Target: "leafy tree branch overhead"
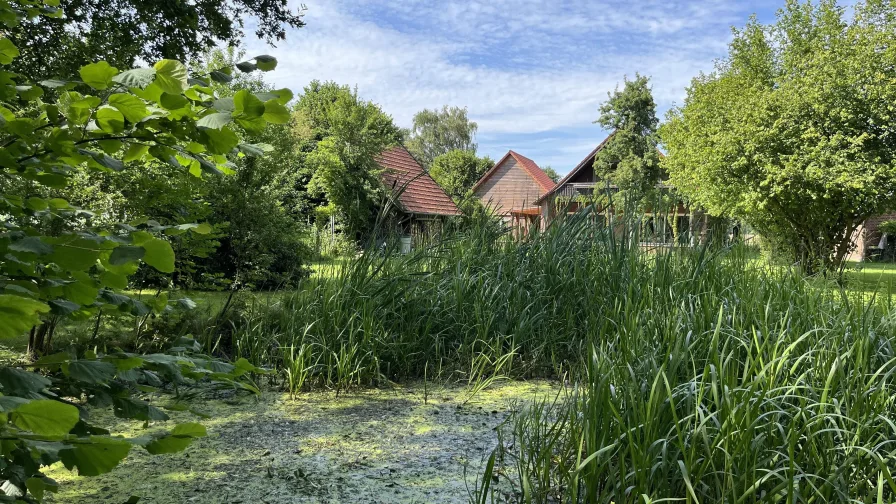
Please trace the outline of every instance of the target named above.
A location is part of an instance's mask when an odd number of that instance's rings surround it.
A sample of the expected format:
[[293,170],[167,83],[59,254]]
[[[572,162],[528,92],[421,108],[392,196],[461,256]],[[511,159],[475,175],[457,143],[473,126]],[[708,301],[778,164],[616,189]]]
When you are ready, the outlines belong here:
[[[103,309],[139,315],[169,311],[169,300],[164,294],[142,301],[122,293],[141,263],[167,274],[175,270],[175,253],[166,237],[211,232],[208,223],[161,224],[144,215],[117,222],[94,218],[94,212],[71,204],[64,196],[77,177],[88,172],[111,173],[137,168],[145,163],[162,163],[196,177],[233,172],[231,160],[263,154],[270,146],[241,142],[240,135],[263,132],[267,124],[285,124],[291,116],[285,106],[293,97],[286,89],[254,94],[243,88],[229,97],[217,95],[212,82],[231,82],[234,69],[229,66],[191,75],[184,63],[164,58],[152,66],[121,71],[105,61],[83,65],[74,77],[36,82],[7,69],[23,52],[6,37],[0,38],[0,173],[0,213],[3,225],[0,245],[0,338],[11,338],[31,330],[30,350],[39,356],[47,347],[59,318],[82,319]],[[2,390],[0,435],[5,441],[0,474],[24,499],[40,501],[58,486],[41,472],[41,467],[57,461],[87,477],[110,471],[127,455],[132,445],[142,446],[152,454],[180,451],[206,431],[200,424],[183,423],[164,434],[137,439],[117,438],[88,422],[86,413],[63,398],[87,398],[94,407],[113,407],[116,416],[144,421],[168,419],[165,413],[132,393],[158,393],[166,381],[185,388],[200,383],[256,391],[244,376],[264,371],[244,361],[230,364],[198,355],[201,346],[188,338],[164,354],[139,356],[122,352],[46,355],[27,367],[47,372],[0,366],[0,386]],[[0,22],[12,28],[39,15],[61,17],[62,11],[51,1],[0,2]],[[236,64],[241,71],[275,69],[276,59],[263,55]]]
[[154,61],[165,58],[186,61],[202,56],[207,49],[218,44],[239,45],[244,35],[244,28],[249,20],[256,26],[255,35],[271,44],[284,39],[287,28],[301,28],[304,24],[302,11],[291,8],[286,0],[200,0],[187,2],[178,0],[59,0],[57,15],[52,19],[43,18],[26,20],[8,29],[8,38],[24,53],[10,66],[13,70],[37,80],[76,74],[81,65],[102,59],[119,68],[130,68],[140,61]]

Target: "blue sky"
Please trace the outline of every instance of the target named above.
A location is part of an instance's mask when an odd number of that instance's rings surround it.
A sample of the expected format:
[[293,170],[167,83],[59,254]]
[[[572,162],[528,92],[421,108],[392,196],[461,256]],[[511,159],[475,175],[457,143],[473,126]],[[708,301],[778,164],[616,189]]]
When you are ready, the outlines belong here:
[[498,160],[509,148],[528,156],[542,166],[550,165],[563,175],[607,135],[594,123],[600,104],[621,80],[638,72],[650,76],[661,119],[672,104],[681,102],[690,79],[701,71],[711,71],[714,59],[726,54],[732,26],[742,27],[753,12],[763,21],[770,21],[784,0],[748,2],[715,0],[674,1],[484,0],[305,0],[307,27],[287,32],[287,38],[272,49],[257,41],[248,41],[249,54],[268,53],[278,57],[279,67],[267,77],[277,85],[298,91],[315,78],[356,86],[363,97],[378,103],[402,126],[410,126],[414,112],[447,104],[468,107],[471,118],[479,123],[479,153]]

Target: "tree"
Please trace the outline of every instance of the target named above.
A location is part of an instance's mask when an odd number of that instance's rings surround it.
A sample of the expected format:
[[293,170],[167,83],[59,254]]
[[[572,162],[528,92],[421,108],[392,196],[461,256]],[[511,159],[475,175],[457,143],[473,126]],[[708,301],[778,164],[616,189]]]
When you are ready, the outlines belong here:
[[463,150],[475,152],[477,148],[475,137],[478,127],[477,123],[469,120],[466,108],[450,107],[446,105],[440,110],[433,110],[425,109],[414,115],[412,128],[406,147],[427,170],[435,158],[454,150]]
[[604,147],[596,156],[594,164],[596,176],[619,187],[618,198],[633,202],[640,201],[650,194],[660,177],[656,107],[649,84],[649,78],[636,74],[635,80],[625,78],[623,90],[617,89],[608,95],[608,100],[599,107],[601,115],[596,122],[605,129],[613,132]]
[[453,150],[434,158],[429,173],[436,182],[457,202],[464,198],[473,185],[494,165],[494,161],[488,157],[480,158],[472,151],[464,150]]
[[[54,80],[37,84],[6,68],[19,54],[19,49],[5,35],[0,37],[0,182],[0,338],[18,337],[30,330],[29,348],[40,354],[59,320],[89,317],[103,309],[144,316],[170,308],[166,295],[140,301],[122,292],[141,263],[168,274],[175,268],[175,255],[165,237],[210,231],[204,223],[164,225],[146,216],[133,215],[113,224],[63,198],[75,178],[87,171],[115,172],[154,161],[197,175],[229,172],[229,158],[263,153],[264,147],[240,142],[234,127],[259,132],[268,122],[281,123],[289,119],[284,104],[292,94],[257,95],[243,91],[224,101],[209,87],[208,79],[224,79],[220,74],[197,75],[188,80],[188,68],[178,61],[164,59],[149,68],[120,71],[104,61],[81,66],[78,79]],[[3,394],[0,434],[5,443],[0,458],[0,477],[4,482],[4,500],[12,502],[38,502],[59,486],[41,470],[57,462],[85,477],[109,472],[137,445],[156,455],[180,451],[206,432],[204,426],[190,422],[176,425],[171,431],[138,438],[118,437],[91,423],[86,411],[72,402],[112,408],[116,417],[150,422],[169,419],[163,410],[141,399],[138,393],[163,393],[169,383],[179,390],[203,383],[258,392],[247,380],[247,374],[264,372],[244,360],[231,364],[199,355],[200,343],[184,338],[166,353],[138,355],[117,350],[107,353],[101,345],[75,356],[65,352],[41,357],[26,367],[0,366],[0,384]],[[0,22],[8,28],[39,14],[52,15],[58,11],[47,1],[0,2]],[[275,59],[261,55],[248,63],[273,67]]]
[[401,141],[401,130],[394,125],[391,117],[384,113],[377,104],[360,99],[356,90],[330,82],[322,84],[316,81],[307,87],[296,108],[297,116],[296,124],[297,134],[304,136],[314,146],[303,159],[311,175],[308,185],[309,192],[319,194],[325,202],[321,206],[331,204],[337,209],[340,222],[350,236],[358,237],[369,230],[375,220],[385,193],[380,176],[381,168],[375,159],[379,154]]
[[255,18],[256,35],[270,43],[284,39],[286,27],[298,28],[304,25],[301,12],[292,12],[285,0],[196,0],[188,2],[177,0],[62,0],[57,18],[42,17],[21,23],[9,31],[8,37],[23,53],[12,69],[36,80],[77,74],[80,66],[102,59],[119,68],[131,68],[138,60],[155,61],[162,58],[188,60],[199,56],[210,47],[220,43],[237,46],[242,39],[245,20]]
[[728,214],[744,220],[811,274],[821,268],[838,268],[852,247],[851,234],[869,217],[896,207],[896,146],[893,113],[896,92],[896,3],[880,0],[864,0],[855,5],[853,19],[845,19],[844,9],[831,0],[802,3],[790,0],[772,25],[763,25],[752,19],[743,30],[736,31],[728,53],[712,73],[694,78],[683,105],[671,110],[661,133],[668,152],[664,164],[674,185],[714,215]]
[[559,182],[561,177],[557,171],[550,166],[542,167],[542,171],[555,183]]

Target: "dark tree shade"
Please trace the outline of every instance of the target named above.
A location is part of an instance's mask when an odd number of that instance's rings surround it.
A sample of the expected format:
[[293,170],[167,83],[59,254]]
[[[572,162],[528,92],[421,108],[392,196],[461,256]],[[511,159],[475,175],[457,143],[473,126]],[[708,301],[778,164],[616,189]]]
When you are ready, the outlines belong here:
[[41,18],[21,24],[9,32],[9,38],[21,51],[22,56],[16,61],[12,69],[35,79],[76,75],[79,67],[89,62],[103,60],[118,68],[130,68],[139,60],[154,61],[164,58],[183,60],[193,59],[217,43],[236,45],[242,39],[245,20],[253,18],[257,21],[255,35],[271,44],[285,38],[286,28],[304,26],[301,12],[290,10],[285,0],[62,0],[63,17],[59,19]]

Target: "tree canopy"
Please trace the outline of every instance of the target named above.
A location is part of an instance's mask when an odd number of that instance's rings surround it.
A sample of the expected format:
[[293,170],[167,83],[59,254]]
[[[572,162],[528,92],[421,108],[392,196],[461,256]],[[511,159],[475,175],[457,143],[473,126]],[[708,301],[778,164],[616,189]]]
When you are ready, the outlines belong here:
[[425,109],[415,114],[407,145],[408,150],[428,170],[435,158],[454,150],[462,150],[475,152],[477,148],[475,137],[478,127],[477,123],[469,120],[466,108],[445,105],[441,110],[435,110]]
[[553,182],[558,183],[561,178],[560,174],[554,169],[550,166],[542,167],[542,170]]
[[153,61],[164,58],[186,60],[200,56],[209,48],[217,44],[239,45],[246,22],[251,19],[257,36],[271,43],[282,40],[288,27],[298,28],[304,25],[301,12],[292,10],[286,0],[196,0],[192,1],[168,0],[64,0],[59,3],[59,16],[26,20],[9,30],[8,37],[22,52],[22,56],[11,66],[14,70],[36,80],[76,75],[80,66],[101,59],[118,68],[131,68],[138,60]]
[[851,234],[867,217],[896,208],[896,135],[893,106],[896,98],[896,3],[882,0],[859,1],[851,18],[832,0],[805,3],[789,0],[773,24],[761,25],[755,18],[735,34],[728,56],[719,62],[714,72],[694,78],[682,106],[672,109],[661,132],[668,154],[664,162],[672,183],[694,201],[715,215],[729,214],[747,221],[775,246],[811,272],[821,267],[838,267],[851,248]]
[[474,152],[466,150],[452,150],[435,158],[430,168],[430,175],[445,191],[456,202],[465,197],[468,192],[477,181],[494,165],[494,161],[488,157],[479,158]]
[[[118,437],[90,422],[88,411],[63,398],[72,398],[98,408],[112,408],[116,417],[150,422],[170,419],[164,411],[135,395],[138,390],[162,391],[166,382],[189,388],[199,383],[258,391],[243,375],[264,372],[244,360],[231,364],[201,355],[201,344],[185,337],[165,353],[136,355],[98,345],[85,352],[44,355],[54,328],[61,319],[83,320],[104,310],[144,317],[170,310],[167,294],[139,300],[123,292],[141,264],[166,274],[175,271],[176,257],[167,237],[210,233],[210,226],[202,221],[165,225],[145,215],[104,215],[73,204],[65,196],[84,174],[120,172],[149,163],[161,163],[194,177],[231,172],[231,160],[262,154],[268,147],[240,141],[239,132],[261,132],[268,123],[284,123],[290,118],[284,106],[293,96],[287,89],[261,96],[242,89],[229,98],[219,96],[210,85],[212,79],[229,80],[232,68],[221,68],[219,74],[198,72],[190,79],[185,64],[166,58],[149,67],[121,71],[104,61],[84,65],[73,78],[33,82],[7,68],[21,53],[7,37],[0,36],[0,143],[0,213],[3,223],[0,245],[0,338],[18,337],[30,330],[29,353],[38,359],[27,368],[0,366],[0,386],[3,392],[0,432],[6,447],[0,455],[0,468],[6,501],[39,502],[59,485],[43,473],[43,468],[57,462],[85,477],[110,472],[136,445],[153,454],[176,453],[207,432],[200,423],[182,422],[169,431],[138,438]],[[16,3],[0,2],[0,24],[10,27],[39,14],[58,15],[54,5],[25,0]],[[276,67],[276,60],[268,55],[240,63],[239,68]]]
[[368,231],[374,222],[384,196],[384,188],[380,176],[381,168],[375,159],[379,154],[402,140],[401,130],[395,126],[391,117],[384,113],[378,105],[361,99],[356,90],[330,82],[322,83],[314,81],[306,88],[296,107],[297,119],[296,126],[297,134],[305,138],[311,150],[304,158],[311,177],[308,183],[309,192],[318,194],[335,209],[342,225],[350,235],[358,235]]
[[654,188],[660,176],[657,128],[659,122],[656,116],[656,107],[649,84],[649,77],[637,75],[634,80],[625,79],[623,88],[608,94],[608,100],[600,106],[600,116],[596,122],[613,134],[596,156],[594,165],[596,177],[619,186],[619,197],[634,201],[639,201]]

